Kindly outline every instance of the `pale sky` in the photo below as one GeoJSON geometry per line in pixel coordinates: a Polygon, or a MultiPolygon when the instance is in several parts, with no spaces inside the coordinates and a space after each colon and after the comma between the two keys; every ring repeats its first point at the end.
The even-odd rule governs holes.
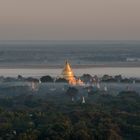
{"type": "Polygon", "coordinates": [[[0,40],[140,40],[140,0],[0,0],[0,40]]]}

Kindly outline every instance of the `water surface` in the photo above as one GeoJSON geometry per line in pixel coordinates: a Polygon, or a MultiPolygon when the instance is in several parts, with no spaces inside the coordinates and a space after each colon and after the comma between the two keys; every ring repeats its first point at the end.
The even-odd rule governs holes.
{"type": "MultiPolygon", "coordinates": [[[[120,74],[125,77],[140,77],[140,67],[94,67],[92,68],[81,68],[73,69],[74,72],[76,76],[80,76],[86,73],[93,75],[96,75],[101,76],[105,74],[112,75],[116,75],[120,74]]],[[[6,68],[8,69],[3,68],[3,70],[1,67],[0,71],[0,75],[3,76],[7,76],[16,77],[17,75],[21,75],[27,77],[31,76],[35,77],[39,77],[45,75],[49,75],[54,77],[59,76],[61,76],[62,70],[61,68],[47,68],[49,69],[43,68],[16,68],[12,69],[6,68]]]]}

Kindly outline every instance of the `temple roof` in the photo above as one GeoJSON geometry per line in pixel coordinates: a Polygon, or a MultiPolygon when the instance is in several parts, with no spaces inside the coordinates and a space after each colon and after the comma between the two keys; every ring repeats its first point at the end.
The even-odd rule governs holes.
{"type": "Polygon", "coordinates": [[[66,61],[63,71],[68,71],[66,72],[72,71],[70,64],[69,65],[68,61],[66,61]]]}
{"type": "Polygon", "coordinates": [[[64,77],[64,78],[68,79],[68,77],[73,77],[74,75],[71,67],[69,63],[68,62],[67,60],[64,67],[64,68],[62,72],[62,74],[64,77]]]}

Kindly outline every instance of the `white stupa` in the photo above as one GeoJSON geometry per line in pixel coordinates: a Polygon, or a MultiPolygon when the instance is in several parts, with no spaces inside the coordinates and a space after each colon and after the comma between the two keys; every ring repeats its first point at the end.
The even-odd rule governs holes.
{"type": "Polygon", "coordinates": [[[97,88],[100,89],[100,85],[101,84],[97,83],[97,88]]]}
{"type": "Polygon", "coordinates": [[[82,100],[82,104],[85,104],[85,99],[83,95],[82,100]]]}
{"type": "Polygon", "coordinates": [[[105,93],[106,92],[108,91],[107,86],[104,87],[104,88],[105,93]]]}

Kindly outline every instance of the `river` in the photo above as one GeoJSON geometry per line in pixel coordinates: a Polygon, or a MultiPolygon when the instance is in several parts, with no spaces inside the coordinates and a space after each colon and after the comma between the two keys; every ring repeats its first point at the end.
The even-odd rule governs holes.
{"type": "MultiPolygon", "coordinates": [[[[77,68],[73,69],[74,73],[76,76],[80,76],[87,73],[93,75],[101,76],[105,74],[112,75],[118,75],[120,74],[125,77],[135,77],[140,78],[140,67],[93,67],[91,68],[77,68]]],[[[6,77],[10,76],[11,77],[15,77],[19,75],[21,75],[25,77],[29,77],[30,76],[35,77],[39,77],[45,75],[49,75],[54,77],[59,76],[61,76],[62,70],[61,68],[0,68],[0,76],[4,76],[6,77]]]]}

